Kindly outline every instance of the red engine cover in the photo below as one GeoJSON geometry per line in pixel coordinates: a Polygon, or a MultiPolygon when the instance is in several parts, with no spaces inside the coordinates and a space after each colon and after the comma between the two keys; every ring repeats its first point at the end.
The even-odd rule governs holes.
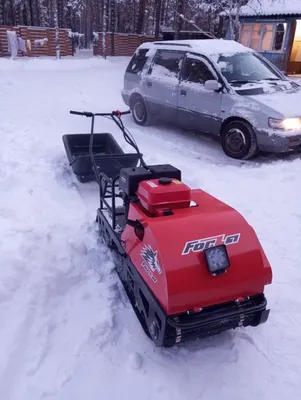
{"type": "MultiPolygon", "coordinates": [[[[129,211],[129,219],[139,221],[144,227],[144,236],[142,241],[136,235],[133,227],[126,225],[121,237],[124,248],[139,272],[157,299],[168,314],[176,314],[199,308],[234,300],[238,298],[264,293],[264,286],[272,282],[272,271],[270,265],[254,230],[248,223],[236,210],[202,190],[191,190],[191,199],[197,205],[184,208],[174,209],[173,215],[152,217],[145,212],[139,203],[131,203],[129,211]],[[210,245],[225,243],[231,264],[226,273],[219,276],[212,276],[208,270],[203,249],[205,244],[210,245]]],[[[164,203],[164,192],[168,200],[171,194],[166,194],[167,184],[162,190],[162,197],[153,197],[154,191],[160,189],[150,187],[146,192],[151,200],[151,206],[156,201],[160,204],[164,203]]],[[[183,187],[184,191],[179,197],[175,196],[181,202],[188,201],[188,194],[186,200],[183,193],[188,193],[187,186],[174,184],[170,188],[183,187]]]]}
{"type": "Polygon", "coordinates": [[[160,179],[154,179],[140,182],[138,187],[137,194],[142,206],[150,213],[156,215],[160,215],[160,210],[169,209],[169,210],[189,207],[191,200],[191,189],[183,183],[175,179],[165,178],[160,179]]]}

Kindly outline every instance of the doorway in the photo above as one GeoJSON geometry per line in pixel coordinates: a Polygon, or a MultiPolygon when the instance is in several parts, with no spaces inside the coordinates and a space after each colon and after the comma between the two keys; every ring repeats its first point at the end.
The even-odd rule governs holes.
{"type": "Polygon", "coordinates": [[[289,72],[293,74],[301,74],[301,19],[296,21],[296,29],[291,52],[289,66],[289,72]]]}

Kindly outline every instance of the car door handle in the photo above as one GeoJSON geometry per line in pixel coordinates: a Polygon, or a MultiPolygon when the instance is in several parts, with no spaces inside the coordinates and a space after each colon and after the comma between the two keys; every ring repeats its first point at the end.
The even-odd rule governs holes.
{"type": "Polygon", "coordinates": [[[186,96],[187,94],[186,90],[181,90],[180,93],[181,96],[186,96]]]}
{"type": "Polygon", "coordinates": [[[153,86],[152,85],[152,84],[149,80],[147,83],[148,88],[149,87],[153,86]]]}

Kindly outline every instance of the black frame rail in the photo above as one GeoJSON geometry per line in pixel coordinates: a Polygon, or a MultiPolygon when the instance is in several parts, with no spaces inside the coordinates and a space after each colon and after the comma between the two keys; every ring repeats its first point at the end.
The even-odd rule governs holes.
{"type": "MultiPolygon", "coordinates": [[[[99,186],[100,206],[100,210],[107,210],[111,215],[112,223],[112,227],[115,231],[117,225],[116,202],[116,198],[123,198],[122,194],[118,193],[120,169],[128,167],[136,166],[140,160],[140,165],[146,167],[146,165],[143,159],[143,154],[141,153],[135,140],[124,125],[121,119],[121,115],[131,114],[130,110],[126,111],[115,111],[108,113],[94,113],[87,111],[70,111],[70,114],[84,116],[91,119],[91,126],[89,146],[89,152],[96,180],[99,186]],[[136,153],[108,154],[102,154],[98,155],[93,153],[93,146],[95,118],[98,116],[111,118],[122,131],[125,141],[135,149],[136,153]],[[103,161],[107,160],[111,165],[115,164],[115,169],[114,167],[109,175],[100,170],[97,164],[97,160],[103,161]],[[109,204],[108,199],[111,199],[111,205],[109,204]]],[[[124,210],[125,216],[126,214],[126,210],[124,210]]]]}

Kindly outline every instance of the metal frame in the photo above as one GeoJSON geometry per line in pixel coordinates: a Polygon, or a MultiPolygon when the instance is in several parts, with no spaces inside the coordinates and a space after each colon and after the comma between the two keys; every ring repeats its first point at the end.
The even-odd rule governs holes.
{"type": "MultiPolygon", "coordinates": [[[[106,210],[111,214],[112,224],[112,228],[115,232],[117,219],[116,208],[116,198],[123,198],[122,194],[116,193],[116,190],[119,185],[120,170],[131,166],[126,163],[123,166],[121,160],[133,160],[137,167],[140,160],[140,165],[146,165],[143,159],[143,155],[140,151],[134,139],[132,139],[121,121],[120,116],[126,114],[130,114],[131,111],[122,112],[118,111],[107,113],[96,113],[88,112],[70,111],[70,114],[79,115],[91,118],[91,124],[89,146],[89,152],[95,177],[99,186],[100,206],[99,210],[102,211],[106,210]],[[93,152],[93,147],[94,125],[96,116],[111,117],[113,120],[121,130],[124,136],[125,141],[131,145],[136,151],[136,153],[124,153],[112,154],[98,155],[93,152]],[[106,173],[101,171],[101,167],[96,163],[98,159],[102,161],[106,160],[107,163],[119,163],[118,168],[108,168],[109,172],[106,173]],[[112,205],[110,205],[107,200],[107,199],[111,198],[112,205]]],[[[124,208],[124,214],[127,218],[127,210],[124,208]]],[[[126,209],[126,205],[124,202],[124,206],[126,209]]]]}
{"type": "Polygon", "coordinates": [[[101,178],[99,185],[100,206],[100,210],[103,212],[105,210],[111,213],[112,221],[112,229],[115,230],[116,228],[116,198],[122,198],[122,195],[116,193],[116,188],[120,186],[118,184],[119,179],[119,175],[118,175],[112,179],[107,176],[103,173],[98,174],[101,178]],[[112,205],[110,205],[106,199],[110,199],[111,197],[112,205]]]}
{"type": "MultiPolygon", "coordinates": [[[[111,214],[112,222],[112,229],[115,230],[117,225],[117,219],[118,215],[116,212],[116,199],[118,198],[123,199],[123,195],[116,192],[119,187],[119,179],[120,173],[112,177],[107,176],[104,172],[97,170],[93,165],[94,172],[99,186],[100,208],[101,211],[107,211],[111,214]],[[106,199],[111,199],[111,206],[106,199]]],[[[136,157],[137,161],[136,165],[138,166],[139,160],[140,155],[131,153],[126,153],[118,155],[114,154],[100,157],[102,160],[105,159],[109,161],[116,161],[116,159],[120,158],[120,160],[132,159],[136,157]]],[[[127,216],[125,209],[124,211],[124,215],[127,216]]],[[[126,167],[121,166],[120,169],[124,168],[126,167]]]]}

